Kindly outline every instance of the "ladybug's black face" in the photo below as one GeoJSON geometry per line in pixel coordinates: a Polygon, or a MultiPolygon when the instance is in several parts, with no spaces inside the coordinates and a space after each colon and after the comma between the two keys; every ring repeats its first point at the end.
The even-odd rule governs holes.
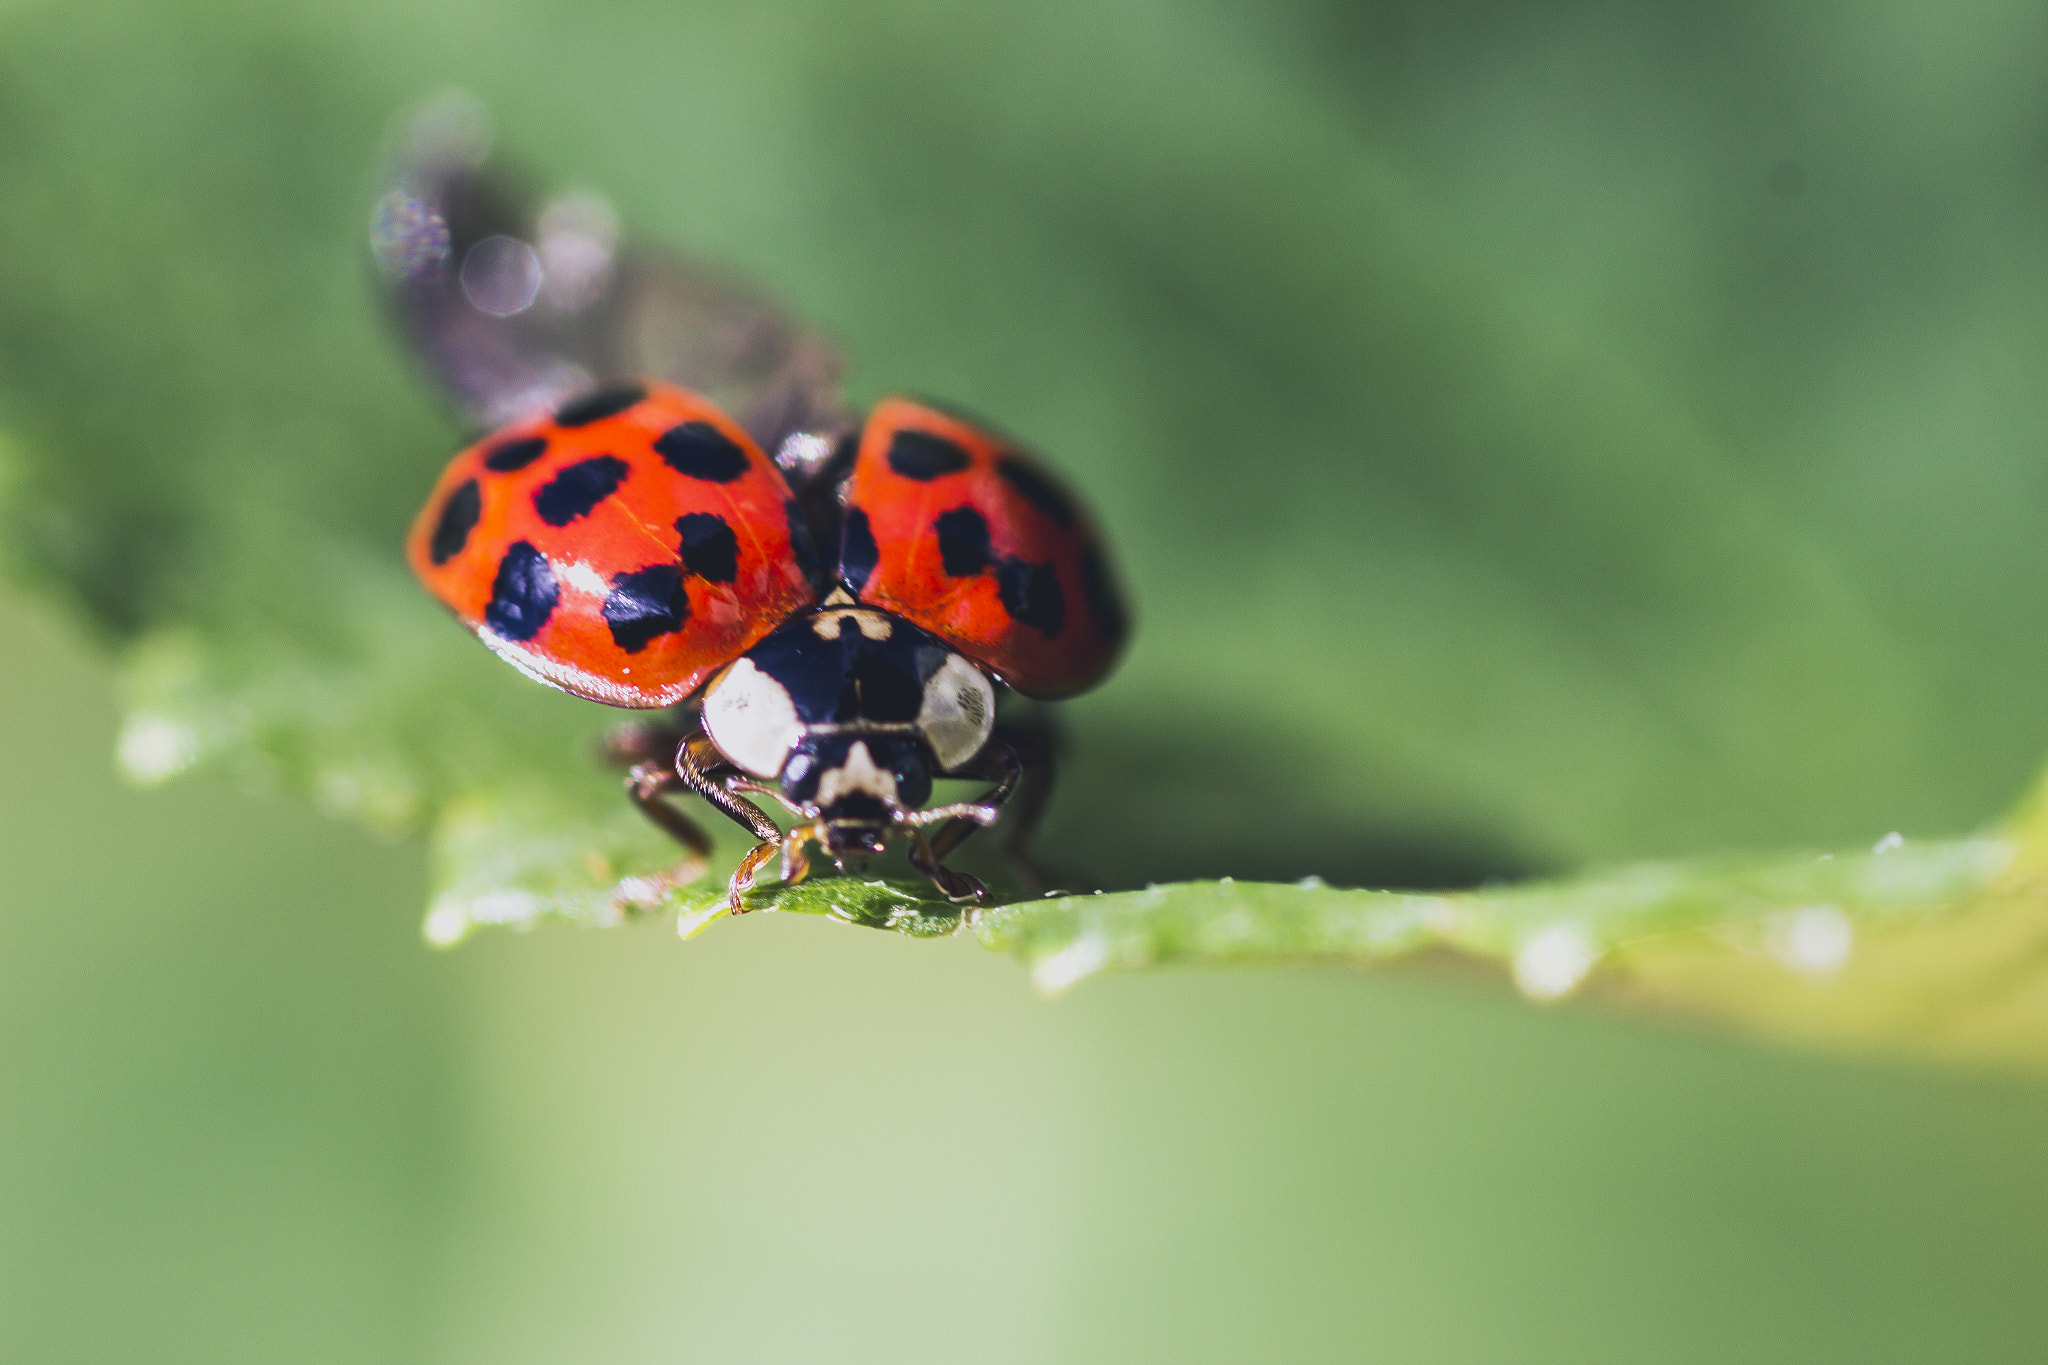
{"type": "Polygon", "coordinates": [[[930,797],[932,781],[926,744],[917,733],[811,733],[805,735],[792,751],[779,776],[784,793],[801,806],[816,810],[826,829],[827,852],[835,856],[867,856],[881,852],[884,838],[901,811],[920,809],[930,797]]]}
{"type": "Polygon", "coordinates": [[[893,799],[898,809],[916,809],[928,796],[932,771],[950,772],[974,757],[992,733],[995,704],[994,686],[978,668],[927,633],[884,612],[853,605],[851,596],[840,592],[818,610],[800,613],[759,642],[712,683],[701,708],[705,728],[722,753],[738,768],[759,778],[780,777],[789,798],[805,807],[833,807],[838,792],[873,795],[884,789],[881,775],[896,774],[893,799]]]}
{"type": "Polygon", "coordinates": [[[815,610],[799,613],[760,641],[711,683],[700,711],[707,733],[728,761],[753,777],[778,779],[783,799],[814,824],[812,835],[836,861],[880,854],[888,837],[930,799],[934,774],[952,772],[973,758],[992,735],[995,699],[993,683],[979,669],[926,632],[886,613],[859,605],[842,588],[815,610]]]}

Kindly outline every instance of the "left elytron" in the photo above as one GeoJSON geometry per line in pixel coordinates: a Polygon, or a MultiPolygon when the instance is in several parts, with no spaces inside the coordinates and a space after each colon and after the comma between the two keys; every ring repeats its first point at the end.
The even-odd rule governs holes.
{"type": "Polygon", "coordinates": [[[1014,803],[1011,849],[1017,852],[1050,782],[1050,745],[1038,728],[998,718],[1002,693],[1052,700],[1084,690],[1110,669],[1127,629],[1118,589],[1085,511],[1039,462],[982,426],[919,401],[892,397],[851,421],[836,401],[837,357],[766,304],[700,271],[617,250],[602,206],[576,198],[529,208],[484,174],[474,112],[439,104],[415,119],[372,234],[401,321],[443,384],[469,414],[501,428],[451,462],[411,531],[408,557],[423,582],[489,647],[529,676],[595,702],[671,713],[629,740],[631,798],[699,858],[709,841],[665,796],[694,792],[757,837],[728,884],[732,910],[778,852],[785,880],[806,876],[811,842],[842,868],[904,837],[913,864],[956,902],[984,900],[983,884],[944,865],[954,848],[1014,803]],[[993,784],[979,799],[927,808],[934,777],[982,778],[993,784]],[[749,796],[774,798],[798,818],[785,834],[749,796]]]}

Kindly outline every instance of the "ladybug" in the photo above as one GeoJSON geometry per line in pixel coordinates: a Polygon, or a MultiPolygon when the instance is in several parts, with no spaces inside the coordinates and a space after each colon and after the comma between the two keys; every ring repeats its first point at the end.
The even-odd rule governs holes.
{"type": "Polygon", "coordinates": [[[425,585],[492,650],[528,676],[588,700],[626,708],[694,707],[698,722],[667,760],[634,767],[631,796],[698,854],[704,838],[660,798],[678,789],[700,795],[759,839],[729,882],[731,909],[778,852],[789,881],[805,876],[812,841],[838,864],[879,854],[893,836],[908,838],[912,863],[954,901],[983,901],[986,887],[941,861],[974,828],[993,823],[1024,777],[1029,755],[996,733],[999,689],[1047,700],[1077,693],[1103,677],[1125,636],[1125,614],[1098,539],[1074,497],[1040,462],[976,423],[912,398],[885,398],[795,487],[741,426],[696,392],[639,380],[603,387],[484,439],[454,458],[413,526],[407,552],[425,585]],[[994,786],[978,800],[927,807],[935,777],[988,778],[994,786]],[[775,798],[800,820],[786,835],[749,796],[775,798]]]}
{"type": "Polygon", "coordinates": [[[1101,680],[1129,633],[1117,580],[1087,513],[1059,478],[1014,443],[967,417],[914,398],[888,397],[856,420],[839,400],[837,352],[766,300],[698,265],[620,245],[610,209],[587,193],[537,200],[485,166],[489,124],[476,105],[457,95],[427,104],[401,128],[370,236],[394,319],[456,408],[493,433],[453,458],[411,528],[407,557],[423,584],[493,651],[531,678],[596,703],[665,714],[664,723],[629,727],[620,743],[630,797],[701,864],[710,842],[668,796],[696,794],[757,839],[727,886],[731,911],[777,855],[785,881],[805,877],[813,843],[842,871],[904,840],[912,863],[955,903],[983,903],[987,888],[943,862],[966,837],[1014,809],[1009,848],[1015,860],[1049,786],[1051,745],[1041,725],[1000,718],[1004,698],[1063,699],[1101,680]],[[979,798],[930,806],[934,778],[985,779],[979,798]],[[786,834],[753,798],[777,802],[796,818],[786,834]]]}

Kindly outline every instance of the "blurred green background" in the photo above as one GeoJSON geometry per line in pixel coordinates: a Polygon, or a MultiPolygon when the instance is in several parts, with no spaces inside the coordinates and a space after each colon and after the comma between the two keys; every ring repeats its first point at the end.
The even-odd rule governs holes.
{"type": "MultiPolygon", "coordinates": [[[[1143,620],[1125,670],[1074,708],[1072,771],[1048,850],[1115,883],[1220,874],[1439,886],[1628,857],[1966,830],[2002,809],[2048,751],[2048,387],[2048,11],[2026,6],[857,6],[60,4],[0,4],[0,456],[16,582],[0,606],[0,1347],[7,1361],[1514,1360],[2041,1360],[2048,1329],[2032,1298],[2048,1246],[2047,1101],[2038,1089],[1793,1058],[1581,1014],[1533,1013],[1496,990],[1414,975],[1185,973],[1103,981],[1050,1005],[986,952],[763,915],[681,945],[657,930],[485,937],[447,956],[419,946],[423,851],[206,778],[139,795],[112,777],[116,652],[147,630],[241,620],[319,640],[328,560],[278,575],[279,547],[332,541],[381,566],[457,433],[377,323],[362,239],[384,127],[422,93],[459,83],[497,112],[503,145],[541,175],[605,189],[633,231],[734,263],[845,341],[859,392],[928,391],[989,414],[1070,472],[1114,531],[1143,620]]],[[[477,684],[533,709],[578,705],[538,693],[475,651],[477,684]]]]}

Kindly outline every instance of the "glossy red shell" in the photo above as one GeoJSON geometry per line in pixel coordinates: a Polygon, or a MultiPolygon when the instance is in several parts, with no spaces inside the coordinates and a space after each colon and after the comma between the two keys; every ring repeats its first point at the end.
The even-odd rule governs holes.
{"type": "Polygon", "coordinates": [[[565,406],[556,416],[505,429],[454,457],[412,529],[408,543],[409,562],[427,587],[494,650],[528,674],[573,694],[615,706],[653,709],[675,704],[815,596],[791,539],[794,513],[783,476],[740,427],[702,397],[681,388],[650,383],[615,389],[565,406]]]}
{"type": "Polygon", "coordinates": [[[1128,623],[1115,577],[1085,511],[1057,477],[1017,447],[971,422],[900,396],[879,403],[863,427],[844,497],[848,516],[841,548],[841,574],[863,600],[922,627],[1028,696],[1051,699],[1081,692],[1108,672],[1124,640],[1128,623]]]}

